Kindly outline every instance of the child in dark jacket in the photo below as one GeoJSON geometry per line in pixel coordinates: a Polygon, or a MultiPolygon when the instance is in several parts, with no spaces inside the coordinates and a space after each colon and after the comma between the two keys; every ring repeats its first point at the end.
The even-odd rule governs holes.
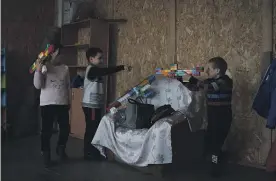
{"type": "Polygon", "coordinates": [[[233,83],[231,79],[226,75],[227,65],[226,61],[220,57],[215,57],[209,60],[206,68],[206,72],[208,76],[208,79],[201,81],[192,76],[186,75],[185,74],[184,78],[189,78],[189,82],[206,91],[207,95],[207,112],[208,122],[207,133],[205,139],[205,153],[207,156],[210,152],[212,156],[212,176],[219,176],[219,164],[221,160],[221,151],[222,147],[230,129],[231,124],[232,120],[232,107],[231,109],[232,93],[233,83]]]}

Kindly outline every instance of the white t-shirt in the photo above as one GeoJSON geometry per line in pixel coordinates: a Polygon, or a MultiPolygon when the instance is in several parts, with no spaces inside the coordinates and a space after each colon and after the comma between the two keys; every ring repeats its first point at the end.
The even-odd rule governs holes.
{"type": "Polygon", "coordinates": [[[66,105],[70,104],[70,83],[69,68],[65,65],[61,65],[55,66],[51,65],[47,65],[47,69],[45,73],[40,72],[36,71],[34,75],[34,85],[37,89],[41,89],[40,100],[40,106],[51,105],[66,105]]]}
{"type": "Polygon", "coordinates": [[[103,99],[104,97],[103,84],[102,79],[101,81],[99,77],[97,77],[92,81],[87,78],[87,75],[89,71],[92,66],[90,65],[89,65],[86,70],[84,82],[84,87],[83,94],[82,105],[83,107],[94,108],[102,108],[102,107],[104,103],[103,99]]]}

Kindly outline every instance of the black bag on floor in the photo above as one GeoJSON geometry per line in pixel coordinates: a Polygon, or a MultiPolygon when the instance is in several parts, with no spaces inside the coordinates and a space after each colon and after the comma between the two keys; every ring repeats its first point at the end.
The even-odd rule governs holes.
{"type": "Polygon", "coordinates": [[[152,117],[150,122],[152,126],[156,121],[158,121],[158,120],[171,115],[171,114],[175,112],[175,110],[170,106],[172,105],[167,104],[169,105],[164,105],[158,108],[157,108],[152,117]]]}
{"type": "Polygon", "coordinates": [[[142,103],[137,100],[136,100],[129,98],[128,101],[129,104],[127,105],[126,112],[126,118],[125,123],[126,127],[133,129],[139,129],[148,128],[151,126],[150,121],[152,116],[154,112],[154,106],[155,105],[142,103]]]}

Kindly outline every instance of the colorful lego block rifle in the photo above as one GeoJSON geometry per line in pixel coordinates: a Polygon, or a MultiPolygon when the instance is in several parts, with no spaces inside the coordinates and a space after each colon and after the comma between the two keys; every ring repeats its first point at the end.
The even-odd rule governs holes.
{"type": "Polygon", "coordinates": [[[200,73],[203,72],[204,72],[204,67],[197,67],[190,69],[178,69],[178,65],[176,64],[171,64],[171,68],[170,69],[156,68],[156,73],[157,75],[161,75],[173,77],[181,77],[187,74],[195,76],[200,76],[200,73]]]}
{"type": "Polygon", "coordinates": [[[36,65],[37,61],[41,63],[44,63],[47,59],[48,61],[48,59],[53,52],[54,54],[54,45],[47,44],[46,49],[42,52],[39,54],[37,59],[31,66],[29,70],[30,73],[33,73],[36,69],[36,65]]]}
{"type": "Polygon", "coordinates": [[[133,96],[142,97],[146,98],[151,97],[154,95],[154,90],[153,92],[150,88],[151,84],[156,78],[153,74],[142,81],[137,85],[130,89],[131,90],[126,91],[126,93],[115,101],[110,104],[107,109],[107,111],[109,111],[112,113],[116,113],[118,108],[123,105],[123,103],[127,101],[127,99],[133,96]]]}

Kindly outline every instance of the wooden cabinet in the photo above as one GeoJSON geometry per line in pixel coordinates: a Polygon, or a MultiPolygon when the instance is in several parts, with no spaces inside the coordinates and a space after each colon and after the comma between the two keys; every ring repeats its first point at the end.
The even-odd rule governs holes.
{"type": "MultiPolygon", "coordinates": [[[[63,25],[61,29],[61,42],[63,46],[60,53],[64,56],[64,62],[68,65],[71,79],[78,74],[84,75],[84,71],[88,64],[85,53],[89,47],[97,47],[103,49],[103,55],[104,63],[107,67],[109,66],[110,30],[110,23],[123,23],[127,21],[123,19],[113,20],[109,19],[93,19],[89,18],[84,20],[63,25]]],[[[85,130],[85,120],[81,105],[83,90],[76,88],[72,88],[72,100],[70,113],[71,135],[77,138],[83,138],[85,130]]],[[[105,100],[104,98],[105,104],[102,110],[106,107],[108,95],[111,91],[108,92],[108,79],[106,76],[104,80],[105,100]]]]}
{"type": "MultiPolygon", "coordinates": [[[[65,63],[68,65],[71,79],[80,74],[84,75],[85,70],[88,64],[85,53],[89,47],[97,47],[102,49],[103,51],[104,64],[108,67],[109,43],[109,26],[108,22],[102,20],[94,19],[88,19],[81,21],[63,25],[61,31],[61,42],[63,46],[61,50],[61,55],[63,55],[65,63]]],[[[78,138],[83,139],[84,134],[85,130],[85,118],[82,109],[81,101],[82,101],[83,90],[78,88],[72,88],[72,97],[70,121],[71,130],[70,131],[72,136],[78,138]]],[[[107,79],[105,79],[105,101],[107,96],[107,79]]]]}
{"type": "Polygon", "coordinates": [[[82,108],[81,102],[83,94],[83,90],[78,88],[73,88],[72,91],[72,98],[70,114],[70,124],[71,128],[70,132],[72,136],[78,138],[83,139],[85,131],[85,119],[84,114],[82,108]]]}

